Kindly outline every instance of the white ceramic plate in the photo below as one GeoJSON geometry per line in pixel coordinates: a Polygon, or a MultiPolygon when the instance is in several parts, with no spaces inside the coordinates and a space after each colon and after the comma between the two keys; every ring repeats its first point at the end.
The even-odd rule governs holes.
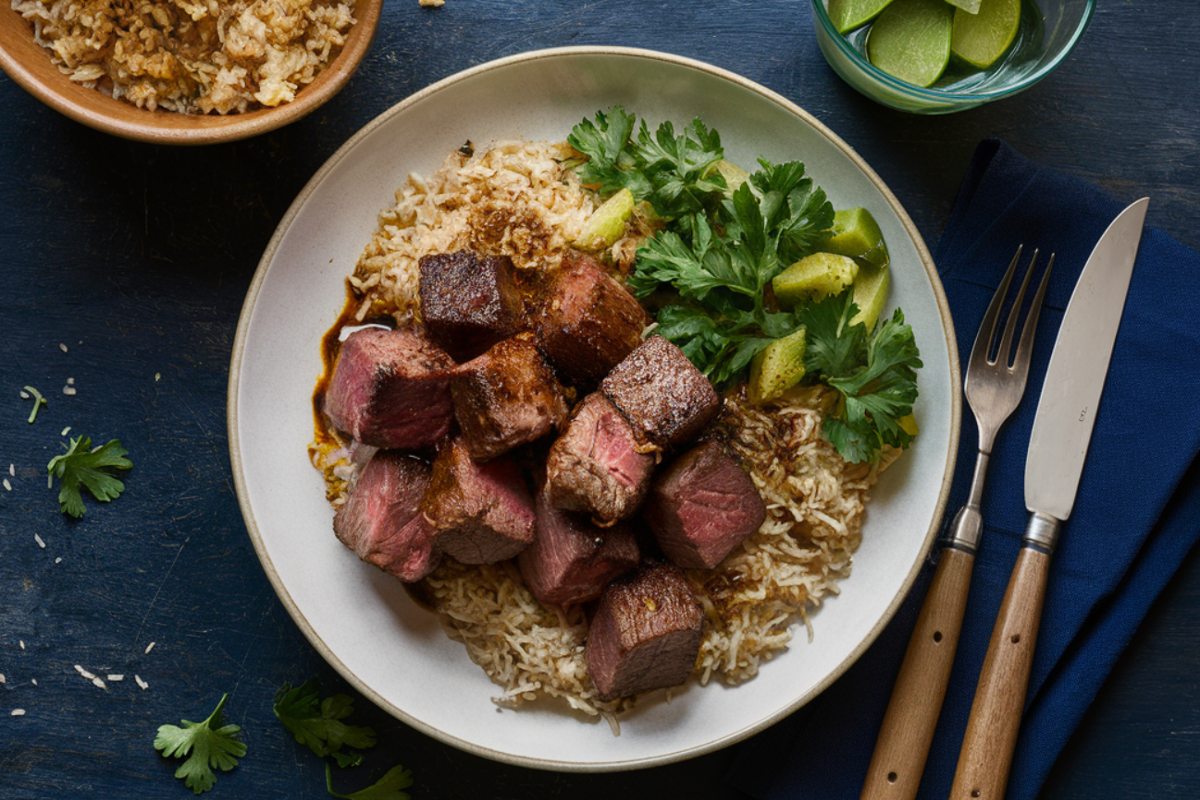
{"type": "Polygon", "coordinates": [[[228,417],[233,468],[244,518],[265,571],[293,618],[320,653],[360,692],[405,722],[449,744],[497,760],[548,769],[598,771],[643,767],[687,758],[728,745],[770,725],[816,696],[860,656],[895,612],[934,538],[950,482],[960,414],[958,369],[949,314],[929,254],[904,210],[871,169],[835,135],[794,104],[741,77],[692,61],[644,50],[573,48],[529,53],[477,67],[442,81],[393,107],[349,140],[310,181],[282,220],[258,268],[240,320],[231,369],[228,417]],[[737,688],[691,686],[668,702],[651,699],[623,719],[619,738],[606,725],[550,705],[500,711],[491,701],[499,690],[442,631],[432,615],[415,607],[398,582],[360,560],[334,538],[321,478],[305,456],[313,431],[310,395],[321,368],[319,340],[338,315],[344,299],[343,283],[376,226],[376,217],[411,171],[429,176],[449,152],[470,140],[478,146],[506,137],[562,140],[576,122],[618,103],[654,124],[670,119],[679,127],[697,116],[719,131],[731,161],[752,166],[760,155],[776,162],[800,158],[837,207],[866,206],[880,223],[889,245],[894,273],[892,304],[903,308],[921,347],[919,439],[876,489],[852,575],[814,618],[815,639],[809,644],[802,629],[790,650],[764,667],[757,678],[737,688]]]}

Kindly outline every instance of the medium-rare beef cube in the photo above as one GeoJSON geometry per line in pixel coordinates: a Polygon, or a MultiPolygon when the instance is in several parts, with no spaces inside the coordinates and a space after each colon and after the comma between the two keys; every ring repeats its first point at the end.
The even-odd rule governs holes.
{"type": "Polygon", "coordinates": [[[464,250],[453,253],[423,256],[419,261],[419,291],[422,318],[432,340],[441,346],[459,362],[466,361],[481,354],[494,344],[514,334],[519,328],[521,316],[521,297],[514,282],[512,262],[506,257],[488,257],[464,250]]]}
{"type": "Polygon", "coordinates": [[[434,462],[431,483],[421,503],[423,513],[435,530],[435,547],[463,564],[495,563],[515,556],[535,539],[534,505],[518,466],[508,458],[501,457],[482,463],[472,459],[461,437],[453,436],[444,443],[434,462]]]}
{"type": "Polygon", "coordinates": [[[651,320],[635,298],[593,259],[575,251],[568,251],[559,270],[546,287],[542,311],[537,323],[538,342],[566,381],[590,389],[641,342],[641,333],[651,320]]]}
{"type": "Polygon", "coordinates": [[[323,410],[333,425],[364,444],[386,449],[421,449],[434,444],[446,435],[453,420],[453,408],[449,386],[449,371],[456,365],[443,350],[411,331],[368,328],[354,332],[343,343],[324,399],[323,410]]]}
{"type": "Polygon", "coordinates": [[[677,346],[660,336],[651,336],[608,374],[601,384],[601,390],[630,423],[641,446],[647,449],[675,447],[685,443],[701,431],[720,411],[721,401],[709,380],[694,366],[677,346]]]}
{"type": "Polygon", "coordinates": [[[684,683],[694,669],[702,638],[703,612],[681,568],[669,563],[648,564],[637,571],[615,579],[603,591],[588,631],[585,656],[591,680],[602,700],[611,700],[684,683]]]}
{"type": "Polygon", "coordinates": [[[335,515],[333,525],[337,538],[363,560],[406,582],[417,581],[429,574],[440,562],[440,554],[433,548],[434,530],[418,508],[430,482],[431,469],[427,463],[397,451],[378,451],[366,465],[346,501],[335,515]]]}
{"type": "Polygon", "coordinates": [[[758,529],[765,519],[766,507],[755,486],[734,454],[722,442],[710,440],[685,453],[655,477],[641,514],[654,534],[664,554],[680,567],[711,569],[717,566],[733,548],[758,529]]]}
{"type": "Polygon", "coordinates": [[[563,424],[568,413],[562,387],[532,340],[519,336],[499,342],[482,355],[456,368],[450,382],[455,414],[465,442],[472,456],[478,460],[487,460],[520,445],[542,437],[563,424]]]}
{"type": "Polygon", "coordinates": [[[630,425],[601,393],[595,392],[584,399],[575,411],[562,435],[551,446],[546,462],[548,499],[558,508],[588,513],[604,523],[629,518],[636,512],[648,489],[655,461],[654,454],[639,452],[630,425]]]}
{"type": "Polygon", "coordinates": [[[610,580],[639,565],[640,553],[633,531],[624,523],[600,529],[583,515],[555,508],[549,501],[544,489],[537,498],[536,541],[518,555],[518,566],[528,588],[541,602],[564,605],[594,600],[610,580]]]}

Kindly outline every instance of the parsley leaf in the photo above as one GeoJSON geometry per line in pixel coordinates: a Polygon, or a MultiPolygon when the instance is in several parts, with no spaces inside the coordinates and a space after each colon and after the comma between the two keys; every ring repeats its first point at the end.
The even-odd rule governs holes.
{"type": "Polygon", "coordinates": [[[598,112],[594,121],[585,119],[573,128],[566,141],[588,159],[576,169],[581,181],[605,198],[624,188],[629,189],[636,201],[647,201],[662,220],[669,221],[715,207],[726,190],[725,179],[713,168],[724,156],[718,133],[709,129],[698,119],[692,121],[678,136],[671,122],[663,122],[653,134],[644,120],[633,136],[636,117],[615,105],[608,113],[598,112]]]}
{"type": "Polygon", "coordinates": [[[401,790],[412,785],[411,771],[398,765],[387,772],[379,781],[372,785],[351,794],[341,794],[333,790],[332,783],[331,767],[327,762],[326,767],[326,776],[327,790],[331,796],[345,800],[410,800],[410,796],[401,790]]]}
{"type": "Polygon", "coordinates": [[[681,305],[668,302],[658,313],[658,333],[677,344],[713,383],[720,386],[740,377],[754,356],[775,338],[789,334],[799,325],[792,314],[773,310],[766,305],[766,284],[791,261],[782,257],[781,246],[791,253],[815,238],[832,223],[832,210],[823,193],[803,177],[804,167],[797,162],[777,166],[761,160],[762,170],[740,185],[722,205],[712,226],[702,214],[694,214],[682,230],[663,230],[640,246],[629,285],[635,296],[646,297],[669,285],[685,303],[681,305]]]}
{"type": "Polygon", "coordinates": [[[914,437],[900,426],[899,420],[909,414],[917,397],[916,370],[922,365],[911,327],[905,323],[902,311],[897,309],[890,320],[885,320],[870,334],[862,323],[848,324],[858,311],[849,291],[800,308],[795,312],[808,331],[805,368],[840,393],[839,414],[825,419],[825,435],[847,462],[858,463],[874,459],[884,446],[905,447],[914,437]]]}
{"type": "Polygon", "coordinates": [[[84,516],[85,510],[82,499],[81,486],[88,489],[95,499],[106,502],[117,497],[124,489],[124,483],[111,474],[112,469],[128,469],[133,466],[119,440],[114,439],[94,450],[89,437],[72,438],[66,453],[50,460],[47,468],[50,475],[58,477],[60,481],[59,499],[61,512],[77,518],[84,516]]]}
{"type": "Polygon", "coordinates": [[[353,698],[340,693],[319,701],[320,683],[317,678],[313,678],[293,689],[287,682],[277,692],[274,699],[273,711],[282,724],[293,734],[298,742],[307,746],[320,757],[333,755],[342,767],[357,765],[362,759],[361,754],[341,751],[343,745],[355,748],[369,748],[376,744],[375,731],[369,727],[348,725],[341,721],[353,713],[353,698]]]}
{"type": "Polygon", "coordinates": [[[187,787],[199,794],[212,788],[215,782],[213,767],[227,772],[237,765],[237,759],[245,755],[247,746],[236,739],[241,727],[233,724],[222,725],[222,710],[229,695],[222,696],[214,712],[200,724],[182,719],[183,728],[173,725],[163,725],[158,728],[153,747],[167,757],[188,759],[175,771],[175,777],[183,779],[187,787]]]}

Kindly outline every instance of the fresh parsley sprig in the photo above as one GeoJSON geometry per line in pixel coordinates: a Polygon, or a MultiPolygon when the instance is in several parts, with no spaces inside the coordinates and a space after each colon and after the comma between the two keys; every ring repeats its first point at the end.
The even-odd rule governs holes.
{"type": "Polygon", "coordinates": [[[726,189],[725,179],[713,168],[724,156],[718,133],[710,130],[698,119],[687,125],[678,136],[671,122],[663,122],[652,135],[644,120],[634,136],[636,117],[617,105],[607,113],[598,112],[594,121],[585,119],[574,128],[567,138],[568,143],[588,159],[576,169],[583,183],[605,198],[624,188],[630,189],[636,201],[647,201],[661,220],[670,221],[711,208],[717,204],[726,189]]]}
{"type": "Polygon", "coordinates": [[[222,711],[228,697],[225,693],[209,717],[200,723],[182,720],[182,727],[169,724],[159,726],[154,742],[155,749],[160,750],[165,758],[187,758],[175,773],[175,777],[184,780],[186,786],[198,795],[213,788],[216,778],[213,768],[225,771],[232,770],[246,753],[246,745],[238,740],[237,735],[241,729],[236,724],[223,724],[222,711]]]}
{"type": "Polygon", "coordinates": [[[134,466],[127,457],[128,453],[119,440],[114,439],[103,445],[93,449],[90,437],[77,437],[71,439],[67,452],[51,459],[47,467],[49,474],[60,479],[59,503],[61,511],[77,519],[84,515],[85,509],[82,499],[81,487],[87,489],[98,501],[107,502],[119,496],[124,489],[124,483],[110,472],[115,469],[126,470],[134,466]]]}
{"type": "Polygon", "coordinates": [[[305,745],[320,757],[333,756],[341,767],[354,766],[362,762],[362,753],[341,750],[343,746],[362,749],[376,745],[375,731],[368,727],[347,724],[341,721],[353,713],[353,699],[345,694],[336,694],[320,700],[320,682],[316,677],[295,688],[286,683],[278,690],[274,698],[273,711],[285,728],[293,734],[297,742],[305,745]]]}
{"type": "Polygon", "coordinates": [[[628,284],[636,296],[647,297],[668,285],[679,298],[667,301],[658,313],[659,333],[679,345],[702,372],[718,387],[741,377],[754,355],[773,340],[794,331],[798,324],[792,315],[769,307],[766,288],[771,279],[809,247],[832,224],[832,208],[821,189],[813,186],[798,161],[776,166],[762,160],[761,169],[740,185],[720,207],[711,224],[703,214],[694,214],[681,231],[662,230],[638,249],[636,264],[628,284]]]}
{"type": "Polygon", "coordinates": [[[911,327],[905,323],[902,311],[898,309],[870,333],[862,323],[851,325],[850,320],[859,312],[849,291],[800,308],[796,314],[806,328],[805,369],[841,394],[838,414],[825,419],[824,433],[847,462],[858,463],[874,459],[885,445],[899,448],[907,446],[914,438],[898,422],[909,414],[917,397],[916,370],[922,365],[911,327]]]}
{"type": "Polygon", "coordinates": [[[342,794],[335,791],[332,786],[332,771],[330,765],[326,763],[326,780],[327,790],[331,796],[345,800],[410,800],[410,795],[400,790],[407,788],[413,784],[411,771],[399,765],[391,769],[377,782],[361,790],[348,794],[342,794]]]}
{"type": "MultiPolygon", "coordinates": [[[[370,748],[376,744],[376,732],[369,727],[345,724],[343,720],[353,713],[353,699],[346,694],[337,694],[321,699],[320,680],[314,677],[294,689],[287,682],[278,690],[274,698],[273,711],[285,728],[293,734],[298,742],[306,746],[322,758],[331,757],[343,768],[360,765],[363,759],[362,753],[342,748],[370,748]]],[[[333,790],[331,765],[326,761],[326,782],[329,795],[346,800],[409,800],[409,795],[400,790],[412,785],[411,772],[398,765],[387,772],[375,783],[352,794],[341,794],[333,790]]]]}
{"type": "Polygon", "coordinates": [[[884,446],[905,447],[913,438],[898,422],[910,412],[917,393],[914,370],[922,365],[912,332],[899,311],[871,331],[849,322],[856,312],[851,293],[790,311],[777,309],[767,285],[783,269],[815,251],[833,225],[833,208],[823,190],[807,177],[800,161],[775,164],[760,158],[759,168],[731,191],[721,173],[723,151],[718,134],[696,119],[678,136],[670,123],[662,123],[654,135],[620,106],[577,125],[567,140],[583,157],[572,165],[583,183],[605,198],[624,188],[652,206],[662,228],[639,247],[627,287],[656,308],[657,333],[678,345],[693,363],[719,388],[742,379],[755,355],[772,342],[802,327],[807,328],[806,372],[837,390],[842,397],[836,414],[825,422],[825,435],[849,462],[875,459],[884,446]]]}

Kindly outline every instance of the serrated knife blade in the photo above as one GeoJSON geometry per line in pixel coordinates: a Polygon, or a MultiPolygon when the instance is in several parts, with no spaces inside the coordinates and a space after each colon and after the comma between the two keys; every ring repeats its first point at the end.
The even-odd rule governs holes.
{"type": "Polygon", "coordinates": [[[1045,375],[1026,460],[1025,497],[1030,516],[1021,547],[996,620],[978,682],[950,794],[950,800],[1003,800],[1026,695],[1051,558],[1061,523],[1069,517],[1075,501],[1141,237],[1148,201],[1145,197],[1126,208],[1109,226],[1090,254],[1068,304],[1045,375]]]}

